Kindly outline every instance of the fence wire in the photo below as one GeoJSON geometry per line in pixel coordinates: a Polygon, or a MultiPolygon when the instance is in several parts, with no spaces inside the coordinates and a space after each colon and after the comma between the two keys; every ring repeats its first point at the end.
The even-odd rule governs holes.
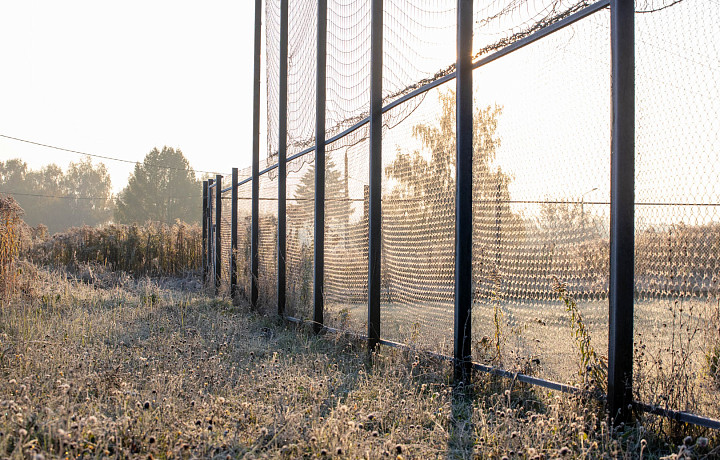
{"type": "MultiPolygon", "coordinates": [[[[259,182],[259,244],[258,255],[259,259],[258,278],[258,286],[259,304],[261,309],[269,313],[275,313],[277,309],[277,221],[278,212],[277,199],[278,195],[277,186],[277,177],[276,170],[260,175],[259,182]]],[[[267,165],[261,162],[260,171],[264,170],[267,165]]]]}
{"type": "Polygon", "coordinates": [[[368,155],[369,149],[368,130],[365,126],[355,135],[363,141],[357,142],[353,138],[347,137],[329,145],[326,156],[325,245],[325,299],[326,323],[331,326],[353,330],[363,334],[367,331],[368,231],[368,155]]]}
{"type": "MultiPolygon", "coordinates": [[[[290,156],[314,145],[315,129],[316,62],[317,12],[316,2],[304,2],[290,1],[288,16],[288,72],[287,155],[290,156]]],[[[292,196],[292,192],[288,190],[288,197],[292,196]]],[[[310,161],[312,156],[304,156],[310,161]]]]}
{"type": "MultiPolygon", "coordinates": [[[[237,250],[236,254],[237,266],[237,288],[239,297],[249,302],[251,289],[250,253],[251,233],[251,202],[252,182],[248,182],[238,187],[238,207],[237,230],[237,250]]],[[[239,178],[249,177],[251,172],[249,167],[239,171],[239,178]]]]}
{"type": "Polygon", "coordinates": [[[303,318],[312,317],[314,243],[315,169],[312,153],[288,165],[287,188],[286,253],[287,267],[286,265],[287,314],[294,317],[303,318]]]}
{"type": "MultiPolygon", "coordinates": [[[[578,325],[602,362],[607,359],[610,225],[611,64],[609,9],[602,9],[518,50],[477,68],[473,73],[475,115],[473,126],[473,360],[560,382],[583,383],[578,325]],[[559,286],[567,290],[567,303],[559,296],[559,286]]],[[[720,43],[715,32],[720,22],[720,9],[699,0],[636,0],[636,73],[635,336],[634,359],[634,398],[648,404],[720,419],[720,298],[720,198],[718,150],[720,131],[720,43]]],[[[452,80],[409,99],[409,93],[455,72],[456,0],[385,0],[384,15],[383,104],[403,101],[383,114],[381,338],[409,343],[427,350],[450,353],[453,335],[455,206],[455,84],[452,80]]],[[[326,137],[330,138],[354,126],[355,130],[326,144],[325,255],[325,318],[328,325],[365,333],[367,325],[369,128],[358,124],[368,116],[370,75],[370,0],[328,0],[326,137]]],[[[287,313],[306,318],[312,316],[315,160],[313,151],[287,164],[287,313]]],[[[288,123],[288,156],[314,146],[316,3],[298,0],[289,2],[288,123]]],[[[565,18],[594,2],[571,0],[474,1],[473,60],[477,62],[565,18]]],[[[260,176],[259,273],[260,303],[268,313],[276,312],[277,176],[277,169],[260,176]]],[[[278,146],[279,0],[266,1],[267,157],[259,169],[275,164],[278,146]]],[[[249,186],[242,188],[238,230],[240,283],[249,292],[249,186]]],[[[221,226],[229,228],[230,210],[226,208],[221,226]]],[[[223,233],[223,258],[229,258],[223,233]]]]}
{"type": "Polygon", "coordinates": [[[474,127],[474,219],[473,223],[475,299],[473,314],[476,360],[518,371],[532,371],[534,375],[561,382],[578,380],[581,369],[578,345],[573,338],[573,327],[565,303],[559,298],[555,283],[563,283],[575,300],[594,347],[603,355],[607,355],[607,320],[609,204],[610,180],[610,73],[609,13],[600,12],[504,58],[476,70],[473,76],[476,89],[474,127]]]}
{"type": "Polygon", "coordinates": [[[637,5],[639,10],[653,12],[636,14],[636,73],[637,109],[636,202],[635,241],[636,245],[635,358],[635,396],[638,400],[669,409],[692,411],[701,415],[720,418],[718,358],[720,354],[720,317],[718,292],[720,269],[720,135],[720,44],[716,36],[720,19],[720,7],[695,0],[686,0],[670,7],[668,2],[646,2],[637,5]]]}
{"type": "Polygon", "coordinates": [[[423,348],[442,353],[450,353],[452,349],[454,308],[455,176],[454,160],[455,144],[455,123],[454,102],[450,83],[430,92],[427,96],[428,102],[418,108],[413,101],[397,107],[384,115],[390,120],[405,119],[399,125],[385,129],[383,136],[383,164],[384,168],[382,206],[381,322],[383,336],[391,340],[413,343],[423,348]]]}
{"type": "Polygon", "coordinates": [[[411,87],[436,79],[438,71],[454,67],[456,51],[456,10],[457,0],[424,0],[420,1],[402,0],[384,1],[384,31],[383,94],[384,102],[388,103],[407,93],[411,87]]]}
{"type": "Polygon", "coordinates": [[[327,137],[334,136],[366,116],[369,110],[368,90],[370,81],[370,2],[353,0],[328,0],[327,22],[326,115],[327,137]]]}
{"type": "Polygon", "coordinates": [[[270,158],[276,155],[278,150],[279,126],[279,87],[280,37],[280,0],[268,0],[263,2],[265,15],[265,32],[264,36],[265,40],[266,100],[267,108],[266,115],[267,137],[267,157],[270,158]]]}
{"type": "MultiPolygon", "coordinates": [[[[220,231],[221,237],[221,274],[220,295],[230,295],[230,259],[232,254],[231,247],[231,208],[232,204],[231,197],[231,191],[222,192],[222,206],[220,231]]],[[[230,184],[226,177],[223,182],[223,188],[230,184]]]]}

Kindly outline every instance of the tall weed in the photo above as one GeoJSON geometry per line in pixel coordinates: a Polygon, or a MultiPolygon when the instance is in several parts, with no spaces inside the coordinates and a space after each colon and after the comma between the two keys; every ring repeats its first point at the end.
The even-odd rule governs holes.
{"type": "Polygon", "coordinates": [[[21,248],[21,244],[22,228],[24,224],[21,218],[23,214],[23,210],[11,196],[0,196],[0,297],[4,297],[9,293],[14,290],[15,280],[14,265],[21,248]]]}
{"type": "Polygon", "coordinates": [[[150,222],[143,225],[110,225],[94,228],[86,226],[71,229],[66,232],[57,234],[46,240],[33,246],[28,255],[33,262],[45,265],[75,268],[83,264],[96,264],[108,267],[110,270],[127,272],[136,276],[151,275],[180,275],[199,270],[201,265],[201,231],[199,226],[186,224],[178,221],[173,226],[150,222]]]}
{"type": "Polygon", "coordinates": [[[592,344],[589,330],[573,296],[568,291],[566,285],[559,281],[558,277],[554,277],[554,288],[560,300],[564,302],[569,317],[572,334],[573,339],[579,353],[578,372],[585,389],[600,394],[604,394],[607,389],[607,364],[606,359],[598,354],[592,344]]]}

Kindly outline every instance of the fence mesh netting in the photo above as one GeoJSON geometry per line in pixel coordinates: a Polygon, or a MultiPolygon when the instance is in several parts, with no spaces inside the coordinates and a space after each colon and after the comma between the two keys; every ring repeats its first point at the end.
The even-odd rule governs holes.
{"type": "MultiPolygon", "coordinates": [[[[238,186],[237,221],[237,250],[235,254],[237,266],[237,287],[240,298],[249,299],[250,293],[250,250],[251,182],[238,186]]],[[[230,285],[231,281],[230,262],[232,255],[231,237],[232,229],[232,193],[230,189],[222,193],[222,199],[221,224],[219,229],[221,237],[221,267],[220,287],[219,294],[224,295],[230,295],[230,285]]],[[[248,178],[251,173],[251,168],[247,167],[238,171],[239,178],[248,178]]],[[[224,190],[231,184],[225,183],[224,190]]]]}
{"type": "Polygon", "coordinates": [[[609,13],[601,12],[582,20],[544,39],[475,71],[473,77],[476,90],[474,126],[474,177],[473,264],[476,287],[473,314],[476,359],[561,382],[577,380],[580,363],[567,306],[558,295],[557,284],[562,283],[575,300],[594,347],[603,355],[607,354],[608,305],[607,301],[610,164],[610,72],[609,13]]]}
{"type": "Polygon", "coordinates": [[[416,102],[405,103],[386,113],[385,128],[383,135],[383,166],[381,286],[381,324],[383,336],[393,340],[412,343],[427,349],[447,353],[452,352],[454,297],[454,250],[455,170],[454,166],[455,126],[454,100],[448,84],[428,93],[426,103],[418,108],[416,102]],[[394,120],[404,120],[393,126],[394,120]]]}
{"type": "MultiPolygon", "coordinates": [[[[277,312],[277,223],[278,209],[277,200],[278,196],[277,181],[277,170],[275,169],[259,176],[259,234],[258,257],[259,261],[258,276],[258,285],[259,305],[262,310],[271,313],[277,312]]],[[[266,169],[267,164],[261,160],[260,171],[266,169]]]]}
{"type": "MultiPolygon", "coordinates": [[[[237,226],[237,287],[240,298],[250,300],[251,278],[250,264],[251,212],[252,182],[247,182],[238,187],[238,203],[237,207],[238,211],[237,226]]],[[[245,168],[239,172],[239,178],[246,178],[250,176],[251,168],[245,168]]]]}
{"type": "Polygon", "coordinates": [[[329,0],[328,5],[327,20],[326,103],[326,122],[328,138],[349,127],[367,115],[369,110],[370,58],[370,2],[360,1],[345,1],[329,0]]]}
{"type": "Polygon", "coordinates": [[[325,243],[325,298],[326,324],[363,333],[367,331],[368,231],[368,157],[369,147],[367,127],[363,127],[353,136],[346,137],[327,146],[326,158],[325,243]]]}
{"type": "Polygon", "coordinates": [[[703,2],[687,0],[662,10],[663,3],[642,5],[642,10],[652,12],[636,14],[636,85],[637,97],[636,186],[636,223],[635,382],[636,398],[651,404],[720,418],[720,401],[718,397],[720,345],[720,319],[718,292],[720,269],[720,151],[720,43],[717,39],[720,7],[703,2]]]}
{"type": "Polygon", "coordinates": [[[265,18],[265,32],[264,36],[265,40],[266,101],[267,109],[266,115],[267,139],[267,157],[272,159],[278,150],[279,129],[278,125],[279,119],[279,79],[280,41],[280,2],[270,0],[264,2],[265,18]]]}
{"type": "MultiPolygon", "coordinates": [[[[608,349],[611,107],[610,11],[605,7],[525,47],[474,69],[473,236],[473,360],[562,382],[583,384],[578,328],[604,364],[608,349]]],[[[636,5],[637,98],[635,347],[634,351],[636,399],[664,407],[719,418],[720,303],[717,295],[720,273],[720,198],[718,150],[720,127],[720,44],[716,37],[720,10],[697,0],[637,0],[636,5]]],[[[450,354],[453,336],[455,205],[455,81],[451,80],[383,112],[381,336],[430,350],[450,354]]],[[[366,124],[326,145],[325,314],[327,324],[365,333],[367,320],[369,130],[366,124]]],[[[385,105],[455,71],[456,0],[385,0],[384,5],[383,101],[385,105]]],[[[328,0],[326,137],[330,138],[368,117],[370,74],[370,0],[328,0]]],[[[287,163],[287,313],[304,318],[312,317],[315,183],[315,154],[311,152],[287,163]]],[[[287,153],[289,157],[315,145],[316,2],[290,1],[289,14],[287,153]]],[[[475,62],[585,8],[593,2],[569,0],[474,1],[473,58],[475,62]]],[[[260,176],[260,302],[269,313],[276,310],[277,169],[260,176]]],[[[280,0],[266,1],[267,157],[261,170],[278,161],[280,0]]],[[[248,291],[250,184],[242,187],[238,237],[241,286],[248,291]]],[[[229,225],[230,209],[223,209],[223,227],[229,225]]],[[[223,258],[230,255],[223,232],[223,258]]]]}
{"type": "Polygon", "coordinates": [[[312,317],[313,293],[314,232],[315,180],[315,167],[312,153],[288,164],[287,187],[286,238],[286,288],[287,302],[286,313],[291,316],[305,318],[312,317]]]}
{"type": "MultiPolygon", "coordinates": [[[[221,280],[220,293],[227,296],[230,292],[230,268],[231,246],[231,191],[222,192],[221,201],[222,205],[221,216],[221,224],[219,230],[221,237],[221,249],[220,253],[221,257],[221,280]]],[[[226,188],[228,184],[226,180],[223,187],[226,188]]]]}

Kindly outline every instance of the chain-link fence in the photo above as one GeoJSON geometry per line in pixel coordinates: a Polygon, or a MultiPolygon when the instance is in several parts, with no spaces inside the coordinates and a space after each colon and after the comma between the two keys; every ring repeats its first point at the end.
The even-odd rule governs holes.
{"type": "Polygon", "coordinates": [[[206,266],[213,281],[220,256],[218,291],[252,301],[253,288],[259,293],[255,308],[372,337],[462,359],[471,358],[478,368],[511,372],[543,386],[607,395],[611,406],[634,398],[636,408],[720,428],[720,181],[720,141],[720,43],[714,30],[720,25],[720,9],[697,0],[636,0],[633,13],[626,1],[524,0],[520,2],[451,0],[359,0],[347,1],[267,0],[264,9],[267,92],[267,159],[239,173],[238,185],[223,182],[221,218],[217,226],[216,188],[210,185],[206,205],[206,266]],[[456,94],[472,95],[472,117],[466,131],[456,94]],[[459,243],[465,233],[470,240],[471,264],[461,273],[459,243]],[[471,207],[458,191],[463,173],[472,178],[471,207]],[[459,26],[458,6],[472,4],[472,26],[459,26]],[[471,36],[471,55],[456,59],[457,40],[471,36]],[[317,150],[323,155],[324,176],[315,171],[317,150]],[[257,247],[253,248],[253,212],[257,212],[257,247]],[[286,176],[278,176],[278,162],[285,158],[286,176]],[[468,233],[458,226],[464,215],[469,217],[468,233]],[[285,229],[283,248],[278,244],[278,226],[285,229]],[[470,130],[473,148],[461,151],[470,130]],[[278,261],[285,261],[285,277],[278,277],[278,261]],[[317,149],[318,133],[325,133],[322,151],[317,149]],[[380,164],[380,175],[371,177],[372,166],[380,164]],[[467,59],[469,73],[455,63],[467,59]],[[469,81],[470,92],[456,93],[469,81]],[[372,50],[381,47],[381,63],[372,50]],[[316,65],[322,54],[327,65],[316,65]]]}

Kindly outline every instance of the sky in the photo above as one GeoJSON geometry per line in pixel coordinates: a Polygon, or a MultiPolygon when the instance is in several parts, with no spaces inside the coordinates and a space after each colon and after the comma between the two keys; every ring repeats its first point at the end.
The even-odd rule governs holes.
{"type": "MultiPolygon", "coordinates": [[[[21,1],[0,0],[0,56],[3,62],[0,77],[0,134],[84,152],[141,162],[150,149],[166,146],[180,148],[194,169],[229,174],[231,167],[247,167],[251,164],[252,98],[254,2],[221,0],[203,2],[168,0],[108,2],[92,0],[43,0],[21,1]]],[[[20,157],[34,170],[53,162],[65,169],[71,161],[80,161],[83,156],[0,138],[0,161],[20,157]]],[[[134,165],[102,159],[109,170],[114,191],[118,193],[125,185],[134,165]]]]}
{"type": "MultiPolygon", "coordinates": [[[[139,161],[154,147],[179,147],[196,170],[229,173],[232,167],[246,168],[251,163],[253,2],[222,0],[200,2],[162,0],[113,2],[82,0],[51,1],[47,0],[18,1],[0,0],[0,134],[90,153],[139,161]]],[[[589,191],[585,201],[607,202],[609,195],[609,125],[610,121],[609,14],[606,10],[473,73],[478,104],[503,106],[498,133],[502,138],[496,165],[514,178],[510,189],[515,199],[556,199],[577,201],[589,191]]],[[[720,40],[712,32],[720,20],[720,8],[707,7],[701,0],[687,0],[657,13],[636,15],[637,146],[636,189],[638,202],[717,203],[720,193],[718,150],[720,135],[720,40]]],[[[386,47],[387,65],[396,62],[395,74],[409,78],[408,62],[430,71],[447,60],[447,51],[427,49],[422,30],[414,35],[406,31],[398,37],[407,47],[386,47]],[[418,64],[416,55],[425,55],[426,61],[418,64]]],[[[0,160],[20,157],[35,169],[52,162],[64,167],[83,156],[32,146],[0,137],[0,160]]],[[[407,127],[417,122],[433,122],[434,96],[430,97],[415,118],[398,128],[396,147],[416,146],[407,127]]],[[[720,219],[718,208],[665,207],[678,213],[674,221],[703,222],[720,219]]],[[[115,193],[123,188],[134,165],[106,160],[115,193]]],[[[260,153],[264,158],[266,133],[264,113],[261,114],[260,153]]],[[[366,178],[366,164],[358,164],[354,175],[366,178]]],[[[453,27],[452,21],[435,24],[441,32],[453,27]]],[[[648,214],[667,218],[667,212],[649,208],[648,214]]],[[[384,156],[389,162],[395,149],[388,145],[384,156]]]]}

